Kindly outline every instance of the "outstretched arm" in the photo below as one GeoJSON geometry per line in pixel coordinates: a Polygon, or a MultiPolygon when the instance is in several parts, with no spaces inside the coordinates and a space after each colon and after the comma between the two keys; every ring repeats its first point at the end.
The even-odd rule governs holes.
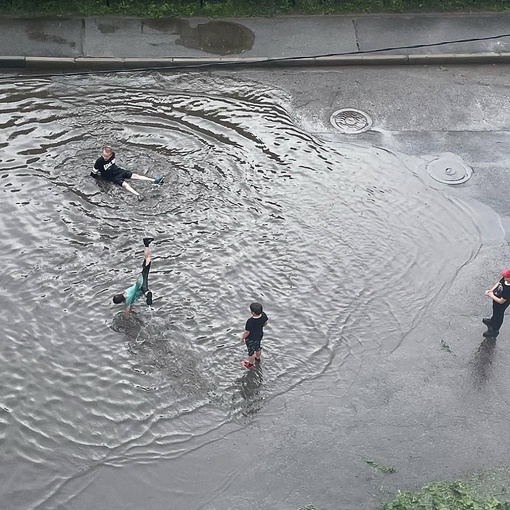
{"type": "Polygon", "coordinates": [[[501,305],[505,303],[506,303],[507,300],[501,297],[498,297],[494,295],[493,290],[488,290],[484,293],[494,301],[501,305]]]}

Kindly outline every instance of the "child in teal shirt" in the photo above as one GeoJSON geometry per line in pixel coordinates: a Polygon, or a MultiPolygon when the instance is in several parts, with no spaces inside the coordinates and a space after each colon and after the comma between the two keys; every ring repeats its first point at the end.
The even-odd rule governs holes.
{"type": "Polygon", "coordinates": [[[148,279],[151,263],[150,249],[149,245],[155,239],[151,238],[143,238],[144,248],[144,260],[142,266],[142,271],[137,278],[136,282],[122,293],[113,296],[113,301],[115,304],[126,303],[126,307],[124,313],[125,317],[128,317],[130,313],[132,304],[143,295],[146,297],[146,302],[149,306],[152,305],[152,293],[149,289],[148,284],[148,279]]]}

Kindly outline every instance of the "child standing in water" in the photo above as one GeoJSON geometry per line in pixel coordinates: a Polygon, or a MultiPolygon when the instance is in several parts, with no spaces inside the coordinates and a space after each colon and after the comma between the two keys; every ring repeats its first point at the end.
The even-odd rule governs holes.
{"type": "Polygon", "coordinates": [[[504,319],[505,310],[510,306],[510,269],[506,269],[501,272],[503,278],[490,289],[485,291],[485,295],[492,299],[492,317],[482,319],[482,322],[487,326],[488,330],[482,334],[484,337],[495,338],[499,335],[499,331],[504,319]]]}
{"type": "Polygon", "coordinates": [[[261,341],[263,337],[263,328],[267,323],[268,319],[267,315],[263,312],[263,308],[261,304],[256,302],[250,304],[251,317],[246,321],[245,329],[241,335],[241,342],[245,342],[248,350],[248,360],[243,360],[242,365],[249,370],[255,368],[255,362],[260,361],[261,355],[261,341]]]}

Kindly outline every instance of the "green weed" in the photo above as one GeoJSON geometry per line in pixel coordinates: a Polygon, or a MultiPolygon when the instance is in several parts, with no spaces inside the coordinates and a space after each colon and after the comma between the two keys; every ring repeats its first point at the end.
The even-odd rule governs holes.
{"type": "Polygon", "coordinates": [[[405,492],[399,491],[394,501],[384,504],[383,510],[510,510],[510,503],[506,502],[501,502],[494,496],[481,493],[472,485],[459,481],[454,481],[450,482],[432,482],[422,487],[420,491],[414,492],[405,492]]]}
{"type": "Polygon", "coordinates": [[[442,339],[440,344],[442,349],[451,354],[455,355],[453,351],[449,345],[443,340],[442,339]]]}
{"type": "Polygon", "coordinates": [[[372,459],[365,459],[365,462],[369,465],[375,469],[385,473],[395,473],[396,469],[392,466],[387,466],[379,464],[379,463],[372,459]]]}

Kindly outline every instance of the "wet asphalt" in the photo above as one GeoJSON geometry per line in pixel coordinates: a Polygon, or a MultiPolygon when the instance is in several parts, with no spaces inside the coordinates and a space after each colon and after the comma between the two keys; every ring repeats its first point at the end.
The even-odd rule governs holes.
{"type": "MultiPolygon", "coordinates": [[[[379,146],[408,155],[456,153],[475,171],[470,180],[460,186],[448,186],[429,180],[429,184],[479,217],[482,246],[478,254],[445,285],[443,294],[425,308],[420,321],[405,338],[398,353],[382,357],[379,366],[361,367],[351,387],[339,385],[335,373],[326,374],[318,381],[308,381],[273,399],[255,419],[221,432],[217,440],[183,456],[150,465],[128,464],[121,469],[103,466],[68,505],[68,509],[117,508],[175,509],[185,503],[194,509],[295,509],[311,503],[319,510],[348,509],[376,509],[398,489],[414,489],[431,480],[463,478],[484,470],[506,465],[510,456],[510,435],[508,431],[510,333],[503,332],[495,343],[483,339],[480,319],[490,311],[483,291],[494,282],[502,268],[510,265],[508,245],[510,210],[508,163],[509,131],[507,65],[369,67],[238,71],[237,76],[273,83],[293,95],[296,116],[308,131],[331,142],[353,141],[352,137],[336,133],[327,122],[334,109],[349,105],[371,113],[375,129],[356,137],[355,143],[379,146]],[[394,474],[383,473],[366,465],[367,458],[395,468],[394,474]]],[[[220,56],[270,58],[338,53],[504,34],[509,29],[510,14],[327,17],[226,20],[173,20],[157,22],[121,18],[65,20],[1,20],[0,43],[1,55],[61,58],[93,57],[144,58],[188,57],[216,59],[220,56]]],[[[492,40],[392,51],[413,54],[508,52],[508,37],[492,40]]]]}

